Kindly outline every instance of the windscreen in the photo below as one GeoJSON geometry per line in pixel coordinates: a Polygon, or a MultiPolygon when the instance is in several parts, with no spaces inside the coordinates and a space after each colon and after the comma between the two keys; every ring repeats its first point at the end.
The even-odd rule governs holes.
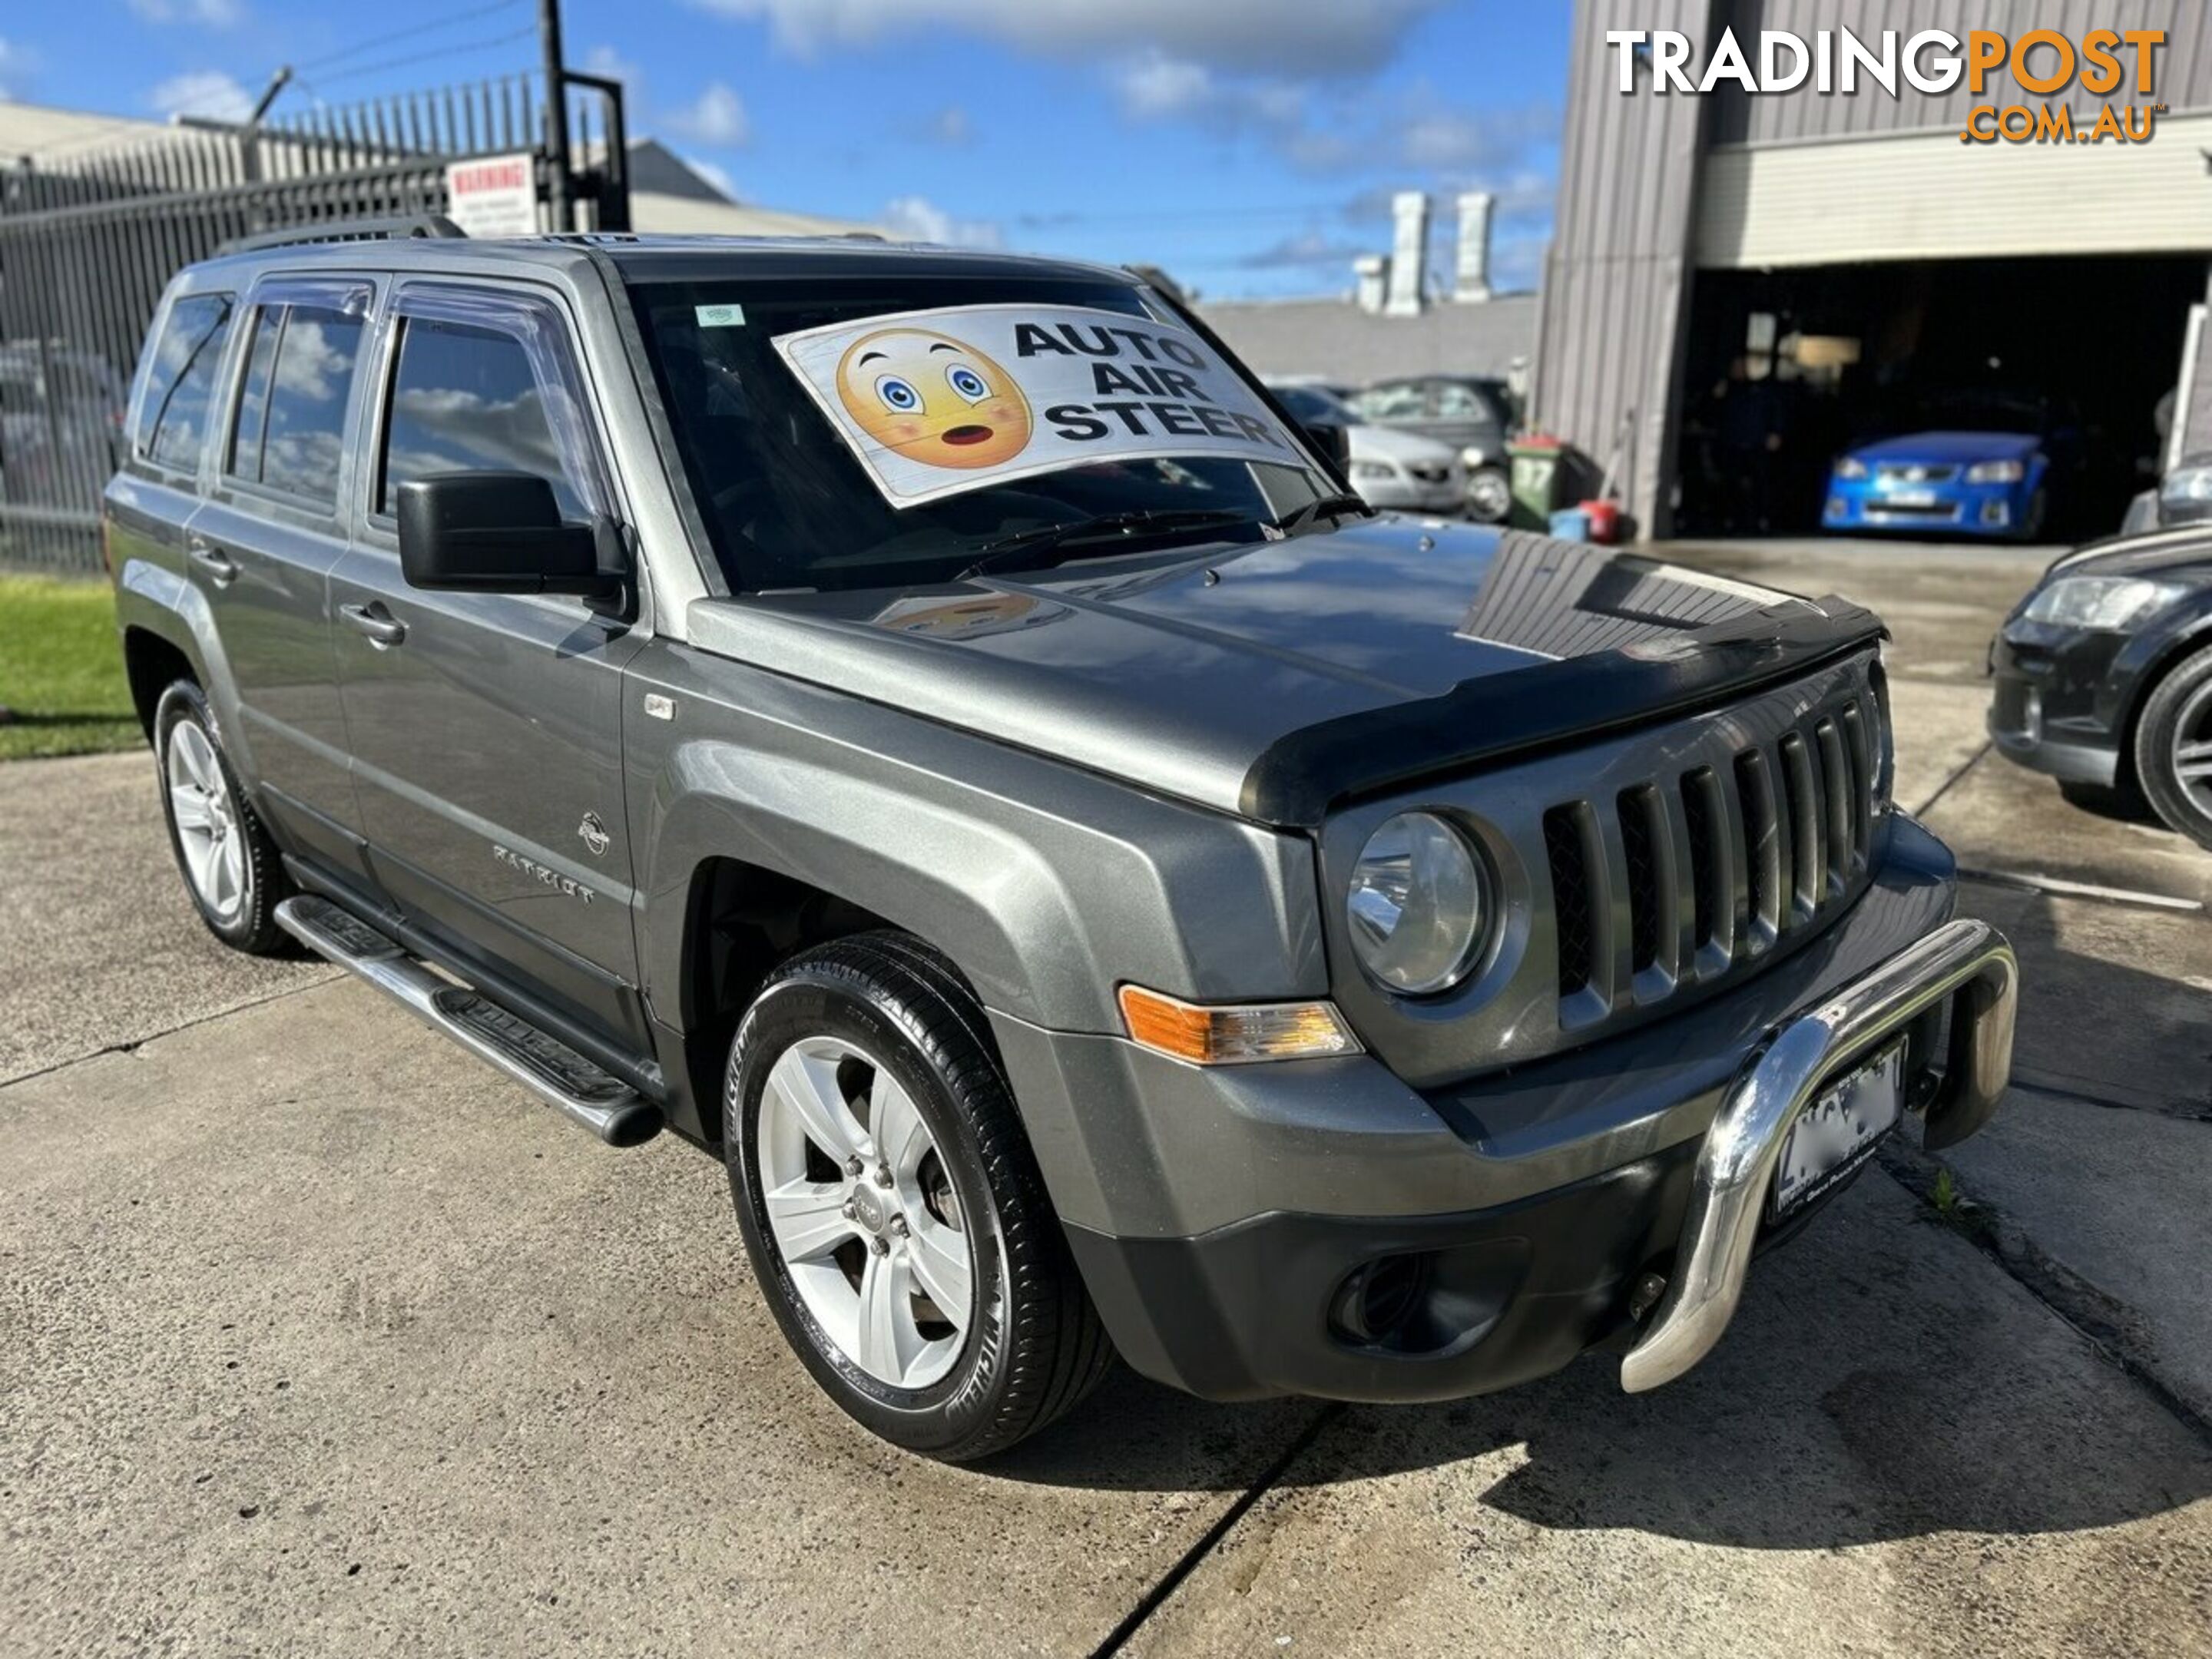
{"type": "MultiPolygon", "coordinates": [[[[1200,522],[1207,540],[1256,541],[1283,515],[1333,490],[1237,367],[1197,344],[1134,285],[1076,278],[918,278],[910,271],[881,276],[633,280],[631,298],[690,485],[726,580],[733,591],[823,591],[946,582],[988,555],[996,568],[1006,542],[1097,520],[1200,522]]],[[[1054,560],[1115,551],[1112,539],[1054,549],[1054,560]]]]}

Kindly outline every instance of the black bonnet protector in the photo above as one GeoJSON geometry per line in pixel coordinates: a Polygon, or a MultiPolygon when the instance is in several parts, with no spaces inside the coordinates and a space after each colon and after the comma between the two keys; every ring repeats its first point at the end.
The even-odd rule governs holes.
{"type": "Polygon", "coordinates": [[[1246,817],[1279,828],[1317,829],[1334,805],[1404,788],[1480,764],[1584,742],[1664,719],[1696,713],[1803,675],[1884,639],[1887,630],[1874,612],[1830,595],[1816,601],[1791,600],[1739,614],[1707,628],[1638,641],[1614,651],[1565,658],[1462,683],[1440,696],[1339,716],[1288,733],[1272,743],[1252,764],[1242,785],[1241,808],[1246,817]]]}

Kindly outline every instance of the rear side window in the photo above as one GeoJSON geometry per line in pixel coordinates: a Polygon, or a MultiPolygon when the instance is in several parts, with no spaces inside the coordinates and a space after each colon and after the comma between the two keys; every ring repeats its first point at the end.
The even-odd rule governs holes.
{"type": "Polygon", "coordinates": [[[343,435],[352,380],[364,326],[362,315],[317,306],[296,305],[288,308],[274,355],[262,440],[258,481],[265,486],[333,509],[337,501],[343,435]]]}
{"type": "Polygon", "coordinates": [[[1419,382],[1401,382],[1379,386],[1362,393],[1353,400],[1353,408],[1366,419],[1382,422],[1420,418],[1426,414],[1425,388],[1419,382]]]}
{"type": "Polygon", "coordinates": [[[1446,382],[1438,388],[1437,413],[1441,418],[1497,422],[1499,411],[1480,387],[1462,382],[1446,382]]]}
{"type": "Polygon", "coordinates": [[[134,452],[163,466],[189,471],[198,468],[210,423],[216,379],[224,352],[235,303],[232,295],[207,293],[182,297],[172,306],[149,364],[147,380],[132,435],[134,452]]]}
{"type": "Polygon", "coordinates": [[[550,482],[563,516],[577,520],[589,516],[584,492],[566,464],[529,351],[521,339],[493,329],[429,317],[409,317],[402,325],[377,507],[385,514],[395,512],[398,488],[403,483],[456,471],[497,470],[531,472],[550,482]]]}

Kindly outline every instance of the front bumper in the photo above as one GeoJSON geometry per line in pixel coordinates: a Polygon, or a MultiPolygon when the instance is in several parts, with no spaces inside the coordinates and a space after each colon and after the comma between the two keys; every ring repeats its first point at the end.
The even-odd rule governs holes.
{"type": "Polygon", "coordinates": [[[1851,533],[1958,534],[2011,538],[2027,533],[2033,487],[2027,483],[1972,484],[1956,479],[1905,492],[1918,498],[1908,506],[1869,481],[1832,478],[1823,512],[1823,528],[1851,533]]]}
{"type": "Polygon", "coordinates": [[[1072,1249],[1111,1335],[1136,1370],[1210,1398],[1292,1393],[1363,1400],[1431,1400],[1489,1391],[1551,1372],[1650,1313],[1656,1275],[1670,1286],[1663,1346],[1638,1370],[1676,1375],[1717,1337],[1741,1285],[1743,1208],[1720,1201],[1729,1192],[1763,1197],[1773,1147],[1803,1103],[1793,1084],[1809,1054],[1833,1073],[1894,1030],[1909,1028],[1910,1073],[1938,1139],[1970,1133],[1994,1103],[2010,1047],[2011,956],[1980,924],[1948,923],[1952,868],[1942,847],[1900,815],[1877,884],[1828,932],[1728,996],[1588,1048],[1423,1096],[1370,1057],[1206,1070],[1182,1066],[1112,1039],[1052,1036],[994,1016],[1002,1050],[1072,1249]],[[1363,1318],[1361,1279],[1410,1260],[1414,1279],[1402,1319],[1363,1318]],[[1948,1004],[1961,1036],[1936,1088],[1937,1036],[1948,1004]]]}
{"type": "Polygon", "coordinates": [[[1996,750],[2017,764],[2067,781],[2111,787],[2119,775],[2119,730],[2125,715],[2125,685],[2114,667],[2128,636],[2111,631],[2071,629],[2014,620],[1996,637],[1991,650],[1992,701],[1986,721],[1996,750]]]}

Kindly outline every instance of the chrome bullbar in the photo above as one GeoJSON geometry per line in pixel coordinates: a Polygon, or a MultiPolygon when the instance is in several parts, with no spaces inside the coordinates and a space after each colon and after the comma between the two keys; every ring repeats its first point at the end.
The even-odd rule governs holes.
{"type": "Polygon", "coordinates": [[[1990,1120],[2009,1079],[2017,997],[2018,963],[2005,937],[1984,922],[1955,920],[1777,1030],[1762,1055],[1732,1088],[1712,1123],[1700,1154],[1676,1267],[1657,1310],[1622,1364],[1621,1382],[1629,1392],[1647,1391],[1682,1376],[1713,1349],[1735,1312],[1784,1139],[1794,1121],[1844,1067],[1947,1000],[1951,1002],[1949,1051],[1942,1085],[1925,1112],[1924,1144],[1936,1149],[1966,1139],[1990,1120]]]}

